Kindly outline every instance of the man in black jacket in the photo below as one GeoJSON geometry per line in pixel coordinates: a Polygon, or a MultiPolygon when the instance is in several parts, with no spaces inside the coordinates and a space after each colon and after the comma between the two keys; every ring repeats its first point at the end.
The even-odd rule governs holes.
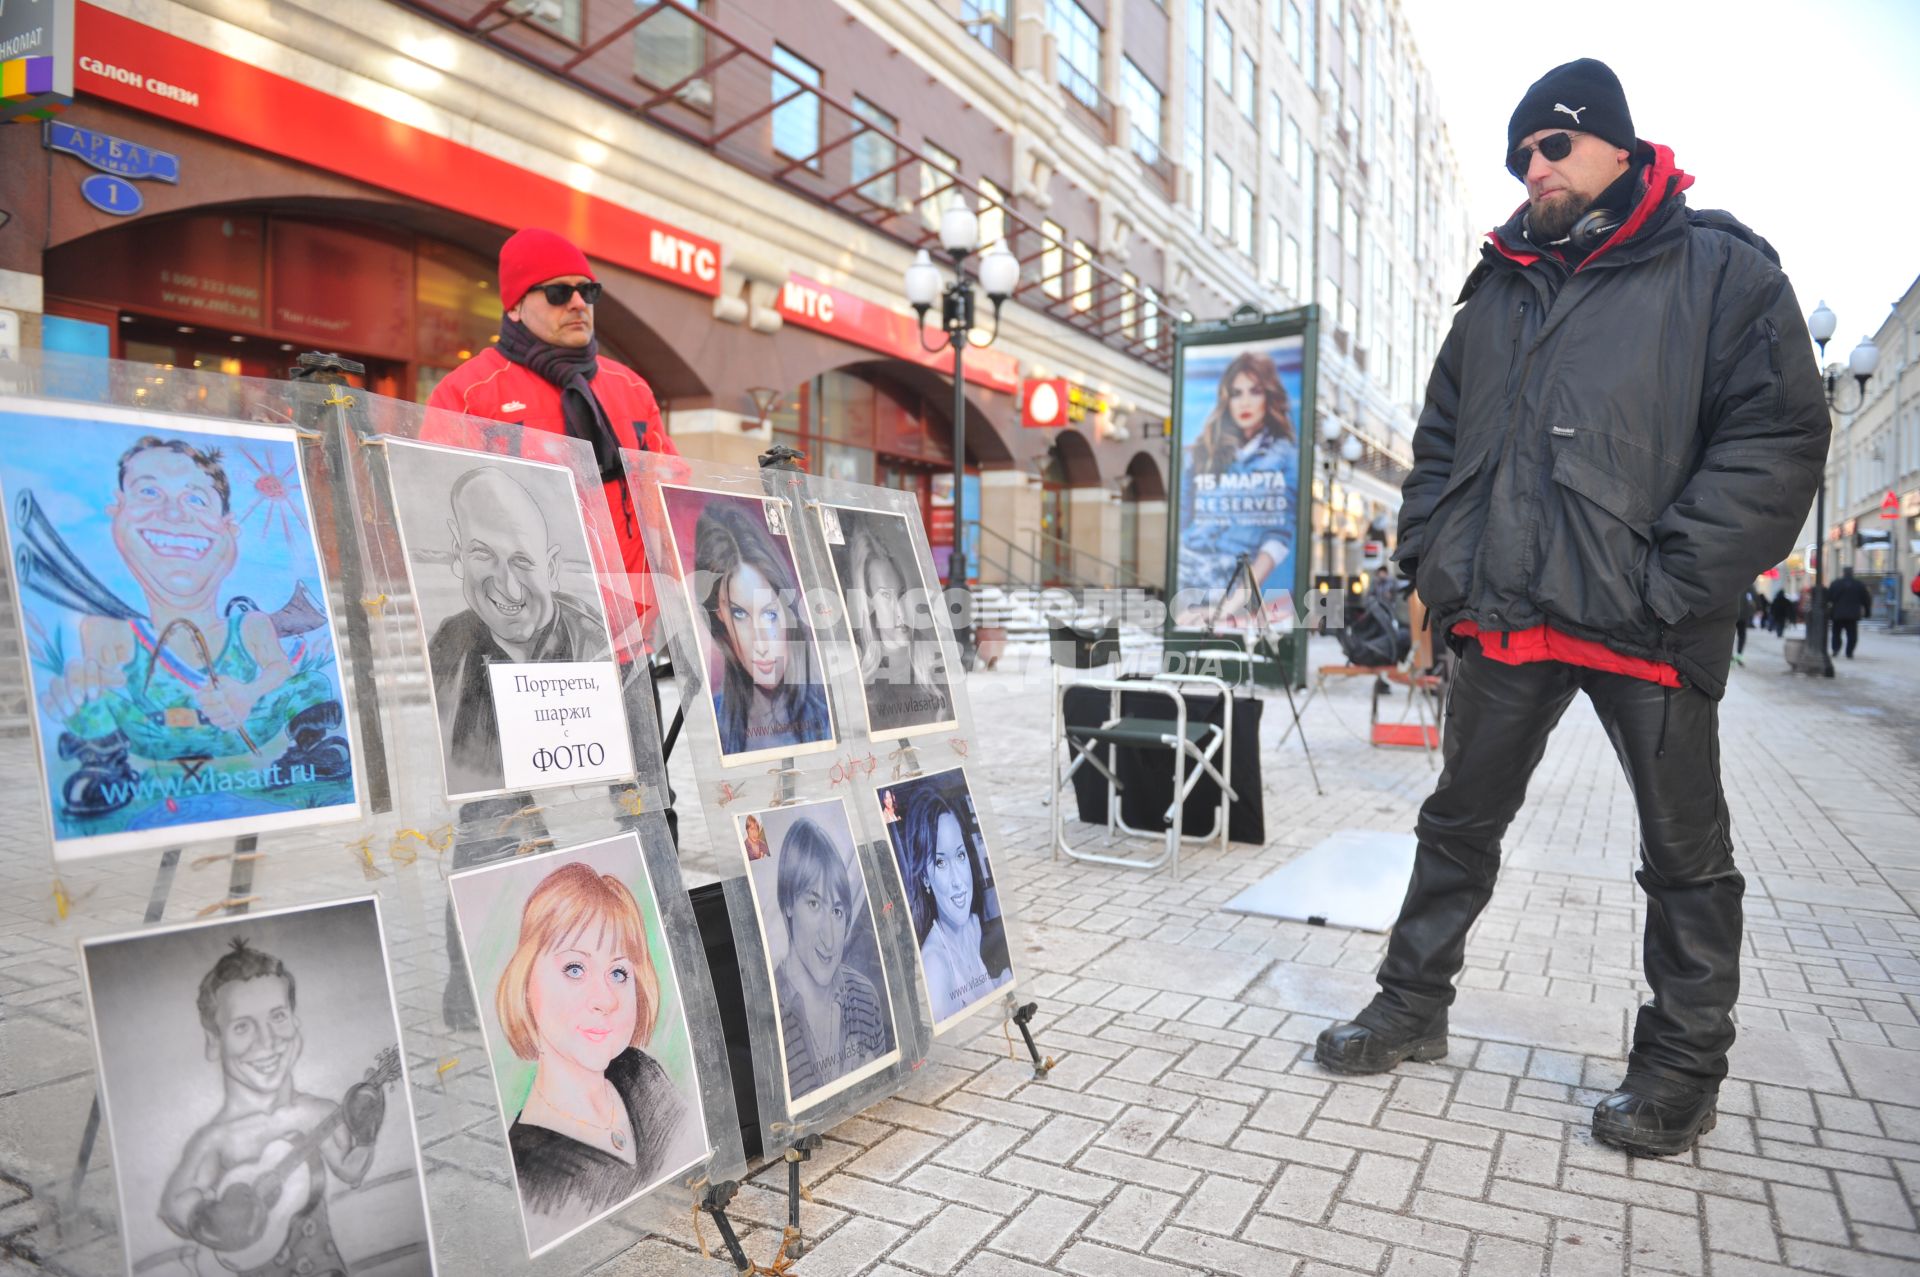
{"type": "Polygon", "coordinates": [[[1855,577],[1853,567],[1842,569],[1842,577],[1831,586],[1828,592],[1828,612],[1832,627],[1832,654],[1840,654],[1844,637],[1845,656],[1849,659],[1853,658],[1858,642],[1858,624],[1861,619],[1871,615],[1871,596],[1866,586],[1855,577]]]}
{"type": "Polygon", "coordinates": [[[1433,370],[1403,493],[1396,558],[1428,605],[1431,621],[1460,654],[1446,713],[1443,776],[1419,815],[1416,866],[1369,1006],[1320,1035],[1315,1057],[1335,1072],[1370,1073],[1447,1053],[1447,1015],[1470,927],[1492,894],[1504,835],[1552,730],[1576,692],[1586,692],[1627,772],[1643,832],[1639,879],[1648,901],[1643,966],[1654,997],[1639,1010],[1625,1081],[1594,1109],[1594,1136],[1642,1155],[1681,1153],[1711,1126],[1733,1032],[1744,882],[1735,865],[1718,769],[1717,708],[1730,666],[1734,614],[1755,575],[1785,557],[1809,509],[1826,451],[1830,424],[1805,322],[1770,246],[1727,214],[1690,212],[1680,194],[1691,184],[1666,148],[1637,140],[1620,82],[1604,64],[1584,59],[1556,68],[1530,87],[1510,120],[1508,168],[1527,185],[1528,201],[1491,235],[1433,370]]]}

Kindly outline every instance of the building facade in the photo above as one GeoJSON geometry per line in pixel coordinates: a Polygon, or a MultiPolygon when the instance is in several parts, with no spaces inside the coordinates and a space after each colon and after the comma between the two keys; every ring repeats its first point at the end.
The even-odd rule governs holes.
{"type": "Polygon", "coordinates": [[[1319,302],[1323,315],[1321,411],[1366,443],[1361,461],[1330,475],[1333,501],[1312,543],[1338,573],[1356,568],[1360,540],[1395,507],[1421,388],[1473,247],[1453,157],[1403,15],[1391,0],[626,0],[291,0],[268,8],[237,0],[77,2],[75,98],[61,125],[172,157],[174,180],[139,180],[134,207],[104,207],[85,198],[86,158],[35,127],[0,129],[7,220],[0,227],[0,307],[20,313],[25,343],[157,363],[275,376],[299,349],[333,349],[363,360],[374,390],[417,399],[496,331],[493,255],[512,228],[546,224],[580,241],[605,281],[602,344],[653,383],[677,444],[686,454],[745,462],[776,441],[802,447],[813,470],[916,491],[939,559],[952,544],[950,358],[926,352],[901,276],[953,200],[978,209],[985,243],[1004,242],[1023,262],[1022,286],[1000,314],[995,342],[967,358],[967,520],[980,520],[979,579],[1158,585],[1164,573],[1172,339],[1178,319],[1319,302]],[[1064,427],[1022,428],[1022,383],[1065,377],[1073,408],[1064,427]]]}
{"type": "MultiPolygon", "coordinates": [[[[1899,598],[1904,621],[1920,616],[1920,606],[1905,589],[1920,565],[1913,543],[1920,534],[1920,279],[1913,281],[1871,337],[1881,353],[1879,365],[1857,410],[1835,414],[1826,477],[1829,522],[1825,534],[1835,569],[1851,566],[1875,593],[1877,616],[1899,598]],[[1890,498],[1893,517],[1885,517],[1890,498]]],[[[1841,406],[1853,403],[1853,380],[1842,368],[1836,397],[1841,406]]]]}

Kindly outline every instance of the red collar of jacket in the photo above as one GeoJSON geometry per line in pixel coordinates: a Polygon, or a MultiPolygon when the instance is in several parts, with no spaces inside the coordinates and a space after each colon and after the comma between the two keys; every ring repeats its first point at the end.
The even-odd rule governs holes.
{"type": "MultiPolygon", "coordinates": [[[[1662,203],[1690,188],[1695,178],[1677,167],[1671,148],[1661,144],[1641,142],[1640,146],[1648,152],[1648,161],[1642,180],[1640,197],[1632,210],[1612,235],[1573,269],[1576,273],[1639,233],[1662,203]]],[[[1541,260],[1542,252],[1530,246],[1522,247],[1508,242],[1505,232],[1522,224],[1520,216],[1527,206],[1524,202],[1503,225],[1488,232],[1487,237],[1495,251],[1521,267],[1530,266],[1541,260]]]]}

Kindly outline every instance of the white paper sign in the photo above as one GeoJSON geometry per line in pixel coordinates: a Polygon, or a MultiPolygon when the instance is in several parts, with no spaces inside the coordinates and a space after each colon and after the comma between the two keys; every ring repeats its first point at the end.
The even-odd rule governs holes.
{"type": "Polygon", "coordinates": [[[536,788],[623,777],[633,774],[631,748],[621,695],[618,665],[612,661],[583,662],[497,663],[488,665],[502,749],[503,777],[508,787],[536,788]]]}

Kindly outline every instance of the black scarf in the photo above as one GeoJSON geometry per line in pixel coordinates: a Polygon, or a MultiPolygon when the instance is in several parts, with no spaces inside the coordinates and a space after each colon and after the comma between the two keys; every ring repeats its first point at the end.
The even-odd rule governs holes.
{"type": "Polygon", "coordinates": [[[621,479],[620,442],[590,385],[598,370],[597,337],[578,349],[545,343],[519,322],[505,315],[501,319],[499,349],[508,360],[526,367],[561,390],[566,434],[590,442],[603,483],[621,479]]]}

